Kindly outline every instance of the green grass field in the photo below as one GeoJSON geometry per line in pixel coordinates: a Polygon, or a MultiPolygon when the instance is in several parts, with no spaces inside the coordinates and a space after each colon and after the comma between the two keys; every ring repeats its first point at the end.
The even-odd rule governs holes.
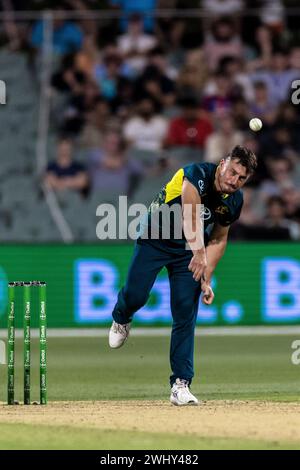
{"type": "MultiPolygon", "coordinates": [[[[124,348],[114,351],[109,350],[106,338],[51,338],[48,342],[48,391],[49,401],[78,401],[125,400],[144,401],[163,400],[168,404],[169,392],[168,379],[170,374],[168,358],[169,350],[169,337],[131,337],[124,348]]],[[[300,368],[291,364],[291,344],[297,338],[288,336],[232,337],[206,337],[196,338],[196,372],[192,390],[200,398],[205,401],[218,400],[260,400],[284,402],[300,402],[300,368]]],[[[249,436],[249,439],[225,438],[216,436],[212,438],[199,437],[193,434],[189,436],[178,436],[174,434],[133,431],[128,432],[83,428],[77,427],[68,433],[68,426],[58,426],[50,421],[49,426],[9,422],[4,423],[1,417],[11,410],[7,407],[2,407],[0,418],[0,449],[15,448],[64,448],[151,449],[270,448],[300,448],[300,442],[259,441],[249,436]],[[44,432],[36,432],[41,428],[44,432]]],[[[38,345],[36,340],[33,345],[33,385],[32,400],[38,399],[38,345]]],[[[17,341],[18,358],[16,398],[22,400],[22,342],[17,341]]],[[[6,367],[0,366],[0,401],[6,401],[6,367]]],[[[23,407],[18,407],[18,414],[22,413],[23,407]]]]}

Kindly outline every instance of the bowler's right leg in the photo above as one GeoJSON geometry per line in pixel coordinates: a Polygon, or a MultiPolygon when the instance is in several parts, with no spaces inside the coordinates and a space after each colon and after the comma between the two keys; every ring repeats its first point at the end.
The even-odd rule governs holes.
{"type": "Polygon", "coordinates": [[[121,347],[126,340],[129,334],[130,324],[132,320],[134,313],[144,306],[148,299],[152,287],[159,272],[168,260],[169,256],[165,252],[161,250],[152,243],[139,239],[136,244],[133,257],[129,269],[125,286],[119,292],[117,302],[112,313],[113,319],[114,320],[109,334],[109,343],[110,347],[115,349],[121,347]]]}

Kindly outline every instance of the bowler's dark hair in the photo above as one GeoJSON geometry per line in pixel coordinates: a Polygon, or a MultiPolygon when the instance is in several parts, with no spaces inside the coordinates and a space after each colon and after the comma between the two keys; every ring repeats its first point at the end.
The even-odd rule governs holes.
{"type": "Polygon", "coordinates": [[[247,169],[247,173],[249,174],[253,174],[257,168],[258,164],[256,154],[255,156],[254,152],[247,148],[242,146],[236,146],[229,155],[230,158],[236,160],[243,166],[247,169]]]}

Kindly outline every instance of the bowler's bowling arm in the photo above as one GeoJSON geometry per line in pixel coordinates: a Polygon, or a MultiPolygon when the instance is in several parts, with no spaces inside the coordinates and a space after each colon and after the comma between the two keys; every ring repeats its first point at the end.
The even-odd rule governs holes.
{"type": "Polygon", "coordinates": [[[202,212],[201,199],[197,190],[186,178],[183,182],[182,193],[181,195],[182,199],[182,206],[183,228],[184,234],[189,246],[193,253],[193,256],[188,267],[188,268],[193,274],[193,278],[198,282],[201,278],[207,265],[206,256],[206,252],[204,242],[204,224],[201,215],[202,212]]]}

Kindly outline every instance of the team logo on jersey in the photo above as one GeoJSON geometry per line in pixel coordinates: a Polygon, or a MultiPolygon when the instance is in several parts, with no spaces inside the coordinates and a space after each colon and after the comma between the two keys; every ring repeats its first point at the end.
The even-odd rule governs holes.
{"type": "Polygon", "coordinates": [[[203,193],[204,187],[205,184],[203,180],[199,180],[198,183],[198,184],[200,191],[201,195],[203,193]]]}
{"type": "Polygon", "coordinates": [[[202,220],[209,220],[211,217],[211,212],[209,208],[205,207],[204,206],[200,214],[200,217],[204,219],[202,220]]]}
{"type": "Polygon", "coordinates": [[[223,193],[221,197],[223,198],[221,199],[227,199],[229,196],[229,194],[223,193]]]}
{"type": "Polygon", "coordinates": [[[214,211],[217,213],[223,215],[229,212],[229,210],[227,206],[220,206],[214,211]]]}

